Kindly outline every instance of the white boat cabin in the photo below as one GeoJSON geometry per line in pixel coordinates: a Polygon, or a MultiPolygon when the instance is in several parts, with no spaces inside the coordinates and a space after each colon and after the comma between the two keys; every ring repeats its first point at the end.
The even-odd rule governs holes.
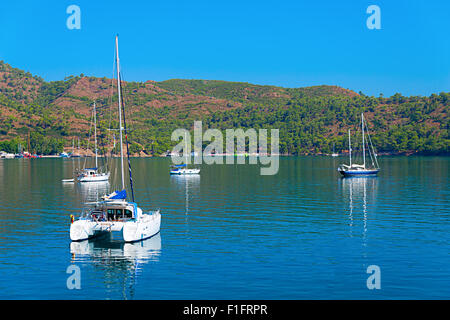
{"type": "Polygon", "coordinates": [[[97,168],[85,168],[87,169],[83,169],[83,171],[81,173],[82,176],[93,177],[94,177],[99,174],[97,168]]]}

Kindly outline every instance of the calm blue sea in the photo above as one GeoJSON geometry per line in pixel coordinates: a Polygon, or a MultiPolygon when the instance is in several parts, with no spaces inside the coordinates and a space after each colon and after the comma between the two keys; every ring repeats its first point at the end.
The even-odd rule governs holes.
{"type": "Polygon", "coordinates": [[[72,243],[69,238],[70,214],[78,216],[84,202],[93,200],[116,186],[118,181],[117,169],[112,169],[113,179],[110,185],[82,185],[60,182],[72,176],[73,168],[83,166],[84,159],[68,159],[0,160],[0,299],[450,299],[450,197],[449,172],[450,159],[446,157],[380,157],[381,172],[377,178],[341,178],[336,170],[338,164],[348,159],[321,157],[281,157],[278,175],[261,177],[259,165],[202,165],[200,177],[171,177],[168,172],[170,159],[132,158],[136,200],[143,209],[162,209],[161,233],[146,241],[134,244],[115,244],[99,241],[72,243]],[[380,289],[369,290],[367,286],[367,267],[378,265],[380,289]],[[67,288],[68,268],[73,265],[79,268],[81,289],[67,288]]]}

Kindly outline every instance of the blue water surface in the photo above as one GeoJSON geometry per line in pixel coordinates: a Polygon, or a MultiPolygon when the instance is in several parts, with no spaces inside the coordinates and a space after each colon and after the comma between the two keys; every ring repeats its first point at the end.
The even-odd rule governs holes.
{"type": "Polygon", "coordinates": [[[143,242],[128,244],[95,241],[72,243],[69,238],[70,214],[79,215],[84,202],[93,200],[112,189],[117,189],[119,177],[115,164],[112,170],[112,182],[107,185],[62,183],[61,179],[70,178],[74,169],[83,165],[84,159],[0,159],[0,299],[450,299],[450,226],[449,157],[380,157],[381,170],[377,178],[340,178],[336,167],[347,159],[322,157],[281,157],[278,174],[271,176],[261,176],[259,165],[202,165],[200,177],[169,176],[169,158],[134,158],[132,162],[137,204],[145,210],[161,208],[162,221],[160,234],[143,242]],[[69,289],[67,268],[73,265],[79,267],[81,289],[69,289]],[[372,265],[379,266],[381,289],[368,289],[367,281],[371,274],[366,271],[372,265]]]}

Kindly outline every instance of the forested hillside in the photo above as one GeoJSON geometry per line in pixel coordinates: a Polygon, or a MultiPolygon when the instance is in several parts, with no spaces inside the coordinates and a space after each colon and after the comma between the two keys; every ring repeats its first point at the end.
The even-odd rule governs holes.
{"type": "MultiPolygon", "coordinates": [[[[148,81],[144,83],[124,82],[124,97],[127,110],[127,122],[130,128],[131,152],[138,154],[163,154],[176,143],[170,140],[172,131],[177,128],[192,128],[194,120],[202,120],[204,131],[208,128],[229,129],[263,128],[280,130],[280,152],[284,154],[307,154],[330,153],[334,143],[336,151],[347,150],[347,131],[351,127],[355,140],[359,138],[360,114],[364,112],[373,142],[378,152],[419,154],[448,154],[450,142],[449,131],[449,108],[450,92],[435,93],[428,97],[394,95],[390,97],[373,97],[334,86],[319,86],[300,88],[286,88],[245,83],[208,80],[182,80],[175,79],[160,82],[148,81]]],[[[92,104],[95,100],[98,110],[100,139],[104,145],[111,143],[111,131],[107,128],[117,128],[117,96],[115,83],[112,79],[89,77],[82,75],[68,77],[60,81],[46,82],[41,78],[0,61],[0,150],[16,152],[19,143],[37,153],[50,154],[72,146],[73,139],[80,138],[81,145],[85,147],[89,135],[92,104]]]]}

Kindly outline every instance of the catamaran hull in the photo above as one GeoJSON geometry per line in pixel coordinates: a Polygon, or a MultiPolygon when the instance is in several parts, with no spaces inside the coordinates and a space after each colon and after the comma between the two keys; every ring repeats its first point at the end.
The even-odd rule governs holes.
{"type": "Polygon", "coordinates": [[[95,227],[96,223],[86,220],[77,220],[71,224],[70,231],[70,237],[72,241],[78,241],[87,240],[92,238],[99,234],[95,231],[95,227]]]}
{"type": "Polygon", "coordinates": [[[338,170],[344,177],[353,176],[375,176],[378,174],[379,170],[377,169],[373,170],[338,170]]]}
{"type": "Polygon", "coordinates": [[[160,215],[159,211],[152,214],[144,214],[139,221],[132,221],[126,222],[123,228],[123,241],[128,242],[134,242],[143,240],[151,237],[158,233],[160,230],[161,215],[160,215]]]}
{"type": "Polygon", "coordinates": [[[160,231],[161,214],[157,211],[152,214],[143,214],[139,220],[132,220],[124,222],[117,221],[115,222],[97,222],[89,220],[79,220],[72,222],[70,230],[70,237],[72,241],[83,241],[102,236],[109,236],[112,241],[135,242],[149,238],[156,234],[160,231]]]}

